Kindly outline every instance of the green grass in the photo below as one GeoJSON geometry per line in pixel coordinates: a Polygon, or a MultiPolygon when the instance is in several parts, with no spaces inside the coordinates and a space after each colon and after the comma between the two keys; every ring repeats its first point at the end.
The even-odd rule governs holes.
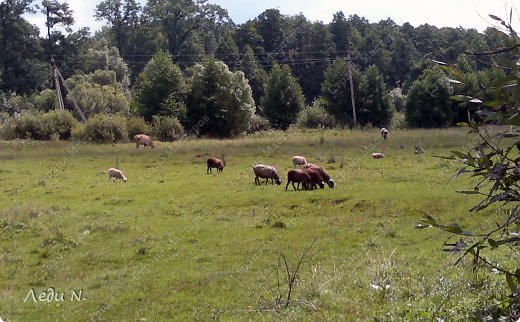
{"type": "Polygon", "coordinates": [[[95,145],[66,142],[0,142],[0,317],[7,321],[56,320],[78,321],[85,320],[230,320],[430,320],[439,316],[447,320],[470,319],[475,311],[490,303],[504,289],[503,280],[492,276],[471,274],[470,262],[454,268],[452,264],[458,257],[439,251],[448,235],[436,230],[417,230],[413,228],[425,213],[433,215],[441,221],[468,224],[472,229],[500,217],[491,211],[469,215],[467,210],[479,200],[454,192],[471,187],[472,182],[464,177],[449,181],[459,165],[435,157],[466,146],[474,139],[462,129],[393,131],[387,141],[381,141],[377,131],[317,131],[264,133],[233,140],[189,140],[172,143],[159,143],[156,150],[136,150],[133,144],[95,145]],[[295,154],[307,156],[307,161],[323,165],[336,182],[336,188],[311,191],[285,191],[286,171],[292,167],[291,158],[295,154]],[[317,236],[316,243],[300,268],[291,303],[286,309],[273,310],[279,279],[282,291],[287,284],[280,266],[280,255],[287,257],[291,269],[295,267],[302,253],[317,236]],[[282,186],[255,186],[251,166],[259,162],[275,165],[284,181],[282,186]],[[32,287],[38,294],[51,287],[66,294],[63,302],[23,302],[32,287]],[[206,175],[205,158],[225,155],[226,166],[223,172],[206,175]],[[104,170],[115,166],[122,168],[129,182],[110,184],[104,170]],[[84,301],[70,301],[73,290],[83,290],[84,301]],[[421,145],[427,152],[420,156],[414,154],[413,145],[421,145]],[[386,159],[372,160],[371,152],[384,152],[386,159]],[[372,285],[390,285],[387,289],[374,289],[372,285]]]}

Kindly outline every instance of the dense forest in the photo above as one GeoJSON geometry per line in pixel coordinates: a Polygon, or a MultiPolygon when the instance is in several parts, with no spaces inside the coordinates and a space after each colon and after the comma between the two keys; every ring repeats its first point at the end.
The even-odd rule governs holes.
{"type": "Polygon", "coordinates": [[[407,23],[399,25],[389,19],[372,23],[354,13],[336,12],[329,24],[309,21],[304,15],[287,16],[274,9],[268,9],[255,18],[242,24],[234,24],[225,8],[201,0],[150,0],[142,7],[134,0],[101,0],[92,16],[106,25],[94,34],[87,27],[73,32],[74,16],[67,3],[57,1],[7,0],[0,3],[0,105],[4,136],[39,139],[81,137],[99,141],[122,139],[137,132],[149,132],[165,140],[175,139],[184,134],[226,137],[269,128],[284,129],[290,127],[375,126],[446,127],[466,118],[479,108],[478,104],[455,105],[450,98],[457,85],[448,81],[437,66],[441,62],[454,66],[472,80],[473,90],[483,99],[491,99],[486,86],[503,74],[494,68],[490,57],[482,54],[506,46],[507,35],[491,26],[482,33],[474,29],[439,28],[427,24],[415,27],[407,23]],[[45,36],[23,17],[30,12],[46,16],[45,36]],[[63,93],[65,112],[60,110],[56,84],[63,93]],[[85,124],[75,124],[84,115],[85,124]]]}

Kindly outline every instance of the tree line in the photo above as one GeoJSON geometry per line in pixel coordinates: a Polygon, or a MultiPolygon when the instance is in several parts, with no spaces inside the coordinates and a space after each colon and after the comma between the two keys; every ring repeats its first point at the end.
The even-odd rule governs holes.
{"type": "Polygon", "coordinates": [[[66,106],[71,107],[74,100],[88,117],[99,114],[138,116],[151,123],[154,117],[176,118],[183,128],[193,126],[204,115],[211,119],[200,130],[200,135],[226,137],[257,129],[274,128],[285,129],[292,125],[309,127],[328,126],[392,126],[396,118],[402,116],[410,127],[441,127],[453,125],[479,109],[479,104],[472,101],[457,107],[450,98],[457,84],[450,83],[436,65],[435,61],[455,66],[472,82],[473,89],[486,98],[493,98],[486,90],[493,81],[503,76],[504,72],[492,68],[491,57],[474,55],[507,46],[508,36],[491,26],[481,33],[474,29],[454,28],[439,28],[427,24],[415,27],[407,23],[398,25],[390,19],[372,23],[355,14],[347,16],[341,11],[337,12],[330,23],[311,22],[302,14],[291,16],[281,14],[278,9],[269,9],[245,23],[235,24],[229,16],[227,10],[206,0],[149,1],[142,7],[134,0],[106,0],[98,3],[92,17],[105,23],[102,29],[92,34],[87,27],[73,32],[74,16],[67,3],[54,0],[6,0],[0,4],[0,43],[3,47],[0,57],[0,115],[4,123],[25,113],[48,112],[57,108],[52,71],[53,64],[59,68],[66,81],[62,84],[66,106]],[[43,15],[46,20],[45,36],[23,17],[30,13],[43,15]]]}

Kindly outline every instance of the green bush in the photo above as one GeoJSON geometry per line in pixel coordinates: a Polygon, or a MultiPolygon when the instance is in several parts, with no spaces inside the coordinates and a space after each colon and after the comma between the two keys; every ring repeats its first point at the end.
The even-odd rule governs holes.
{"type": "Polygon", "coordinates": [[[131,117],[127,120],[127,124],[128,136],[131,140],[137,134],[143,133],[144,134],[148,134],[148,135],[152,133],[152,128],[144,119],[144,118],[135,117],[131,117]]]}
{"type": "Polygon", "coordinates": [[[261,131],[265,131],[271,129],[271,125],[268,119],[259,115],[255,114],[254,114],[251,119],[247,133],[251,133],[249,134],[261,131]]]}
{"type": "Polygon", "coordinates": [[[62,140],[68,140],[71,136],[72,130],[77,122],[71,113],[68,111],[62,110],[64,111],[51,111],[43,115],[42,118],[43,127],[45,138],[43,138],[47,140],[53,138],[58,138],[62,140]]]}
{"type": "Polygon", "coordinates": [[[155,138],[161,141],[174,141],[180,139],[184,134],[184,129],[178,119],[174,117],[160,116],[153,116],[153,131],[155,138]]]}
{"type": "Polygon", "coordinates": [[[321,105],[319,101],[315,101],[312,105],[304,109],[298,113],[296,120],[296,125],[300,128],[320,128],[322,127],[331,128],[335,126],[335,119],[332,115],[328,113],[326,109],[321,105]]]}
{"type": "Polygon", "coordinates": [[[50,89],[46,89],[37,94],[33,95],[31,98],[35,108],[40,111],[48,112],[56,108],[57,104],[57,101],[55,91],[50,89]]]}
{"type": "Polygon", "coordinates": [[[109,143],[119,141],[123,141],[127,139],[128,135],[126,124],[126,119],[123,117],[118,115],[98,114],[93,116],[88,120],[84,130],[84,139],[94,142],[101,143],[109,143]]]}
{"type": "Polygon", "coordinates": [[[17,138],[21,139],[25,139],[46,140],[46,132],[45,127],[42,120],[43,118],[41,113],[35,112],[30,112],[22,115],[14,120],[14,131],[17,138]]]}
{"type": "Polygon", "coordinates": [[[86,140],[85,131],[86,125],[78,122],[74,127],[71,132],[71,140],[76,141],[82,141],[86,140]]]}
{"type": "Polygon", "coordinates": [[[15,125],[14,120],[10,119],[6,119],[8,120],[4,120],[0,126],[0,138],[3,140],[11,140],[16,139],[17,136],[15,130],[15,125]]]}

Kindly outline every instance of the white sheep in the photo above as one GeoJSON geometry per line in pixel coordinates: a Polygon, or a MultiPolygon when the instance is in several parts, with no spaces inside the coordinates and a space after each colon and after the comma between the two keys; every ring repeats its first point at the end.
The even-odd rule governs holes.
{"type": "Polygon", "coordinates": [[[383,153],[379,153],[379,152],[377,153],[372,153],[372,158],[375,159],[380,159],[384,158],[384,154],[383,153]]]}
{"type": "Polygon", "coordinates": [[[260,179],[258,178],[265,178],[266,180],[265,184],[267,185],[267,184],[270,178],[273,185],[275,181],[278,185],[280,185],[282,181],[279,177],[277,173],[277,171],[275,167],[268,165],[261,164],[258,164],[254,165],[253,170],[255,174],[255,184],[260,185],[260,179]]]}
{"type": "Polygon", "coordinates": [[[389,133],[389,130],[383,127],[383,128],[380,129],[381,136],[382,136],[385,141],[389,133]]]}
{"type": "Polygon", "coordinates": [[[308,163],[305,158],[306,157],[300,156],[294,156],[292,159],[294,166],[302,166],[308,163]]]}
{"type": "Polygon", "coordinates": [[[120,180],[126,183],[127,179],[126,177],[121,170],[114,168],[109,168],[107,171],[109,178],[109,182],[113,182],[114,180],[112,179],[118,180],[120,180]]]}

